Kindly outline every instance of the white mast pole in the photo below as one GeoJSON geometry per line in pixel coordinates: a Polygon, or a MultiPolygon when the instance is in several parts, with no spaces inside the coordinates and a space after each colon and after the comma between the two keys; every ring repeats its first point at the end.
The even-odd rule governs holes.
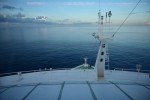
{"type": "Polygon", "coordinates": [[[101,36],[101,19],[100,16],[101,18],[101,13],[99,9],[98,16],[98,35],[101,36]]]}
{"type": "Polygon", "coordinates": [[[105,45],[106,45],[104,40],[103,37],[102,31],[103,21],[103,15],[102,17],[99,10],[98,15],[98,28],[99,30],[98,31],[99,35],[98,33],[99,37],[98,38],[100,42],[99,50],[98,53],[95,65],[95,67],[97,70],[97,77],[100,78],[104,78],[105,63],[105,59],[106,49],[105,45]]]}
{"type": "MultiPolygon", "coordinates": [[[[103,79],[105,74],[104,75],[105,70],[105,66],[106,52],[106,46],[108,41],[112,39],[112,37],[106,37],[103,33],[103,29],[102,31],[103,25],[103,16],[101,16],[101,13],[99,9],[98,16],[98,33],[96,34],[97,33],[93,33],[93,36],[99,40],[100,42],[99,50],[98,51],[97,58],[95,64],[95,68],[97,72],[97,78],[99,79],[103,79]]],[[[108,14],[109,18],[109,22],[110,22],[110,18],[112,14],[111,15],[111,11],[108,11],[110,12],[105,14],[108,14]]],[[[107,22],[107,19],[106,20],[107,22]]]]}

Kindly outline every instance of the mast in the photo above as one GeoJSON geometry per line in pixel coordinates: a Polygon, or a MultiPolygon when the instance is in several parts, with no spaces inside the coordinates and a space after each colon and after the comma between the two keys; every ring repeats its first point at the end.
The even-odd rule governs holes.
{"type": "Polygon", "coordinates": [[[100,37],[102,32],[101,31],[102,28],[101,27],[101,13],[99,9],[98,16],[98,33],[100,37]]]}
{"type": "MultiPolygon", "coordinates": [[[[105,74],[105,66],[106,52],[106,47],[109,40],[112,40],[113,37],[105,36],[107,35],[103,34],[103,19],[104,19],[102,15],[101,17],[101,13],[99,9],[98,16],[98,35],[97,33],[93,33],[93,36],[99,40],[100,42],[99,48],[96,61],[95,64],[95,68],[97,71],[97,78],[99,79],[103,79],[105,74]]],[[[111,15],[110,17],[108,12],[109,19],[109,23],[110,23],[110,19],[111,15]]],[[[110,10],[109,12],[111,12],[110,10]]]]}

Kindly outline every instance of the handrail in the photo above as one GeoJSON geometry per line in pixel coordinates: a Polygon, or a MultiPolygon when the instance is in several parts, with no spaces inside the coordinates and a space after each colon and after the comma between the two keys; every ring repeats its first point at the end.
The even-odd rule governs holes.
{"type": "Polygon", "coordinates": [[[53,68],[46,69],[48,68],[43,69],[39,68],[39,70],[34,70],[24,71],[12,72],[8,73],[4,73],[0,74],[0,77],[4,76],[15,75],[21,73],[21,74],[26,73],[39,72],[50,71],[63,70],[69,70],[73,68],[63,68],[51,69],[53,68]]]}
{"type": "MultiPolygon", "coordinates": [[[[130,69],[118,68],[114,68],[114,70],[118,70],[125,71],[133,71],[138,72],[138,70],[136,69],[130,69]]],[[[150,73],[150,70],[139,70],[139,72],[150,73]]]]}
{"type": "MultiPolygon", "coordinates": [[[[74,68],[63,68],[51,69],[53,68],[46,69],[48,68],[43,69],[39,68],[39,70],[34,70],[24,71],[12,72],[8,73],[4,73],[0,74],[0,77],[5,76],[13,75],[17,75],[18,74],[19,76],[20,72],[22,74],[27,73],[38,72],[51,71],[64,70],[70,70],[74,68]]],[[[139,71],[136,69],[128,69],[118,68],[114,68],[114,70],[128,71],[132,71],[137,72],[139,71]]],[[[150,73],[150,70],[141,70],[138,72],[150,73]]]]}

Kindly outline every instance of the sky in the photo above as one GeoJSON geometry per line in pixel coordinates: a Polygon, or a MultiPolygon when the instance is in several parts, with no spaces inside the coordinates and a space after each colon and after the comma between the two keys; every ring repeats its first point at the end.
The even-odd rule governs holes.
{"type": "MultiPolygon", "coordinates": [[[[117,25],[121,24],[134,7],[137,3],[140,0],[0,0],[0,23],[36,23],[57,24],[92,24],[97,22],[97,14],[99,9],[104,17],[106,12],[111,11],[112,13],[111,22],[116,25],[117,25]]],[[[125,24],[130,25],[150,25],[150,10],[149,3],[150,5],[150,0],[141,0],[141,1],[137,7],[129,17],[125,24]]]]}

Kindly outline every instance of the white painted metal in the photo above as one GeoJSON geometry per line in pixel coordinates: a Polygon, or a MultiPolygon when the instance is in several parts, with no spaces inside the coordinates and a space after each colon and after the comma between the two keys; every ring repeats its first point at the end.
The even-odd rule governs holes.
{"type": "Polygon", "coordinates": [[[105,73],[104,75],[105,69],[105,60],[107,55],[106,54],[106,46],[108,42],[108,41],[112,40],[113,37],[105,36],[103,33],[103,16],[101,16],[100,10],[98,13],[98,34],[95,33],[92,35],[100,41],[100,44],[97,57],[95,65],[95,67],[97,70],[97,77],[100,78],[104,78],[104,77],[105,73]]]}
{"type": "Polygon", "coordinates": [[[105,42],[101,41],[98,53],[95,66],[97,69],[97,76],[100,77],[104,77],[105,65],[105,59],[106,51],[105,44],[106,46],[105,42]]]}

